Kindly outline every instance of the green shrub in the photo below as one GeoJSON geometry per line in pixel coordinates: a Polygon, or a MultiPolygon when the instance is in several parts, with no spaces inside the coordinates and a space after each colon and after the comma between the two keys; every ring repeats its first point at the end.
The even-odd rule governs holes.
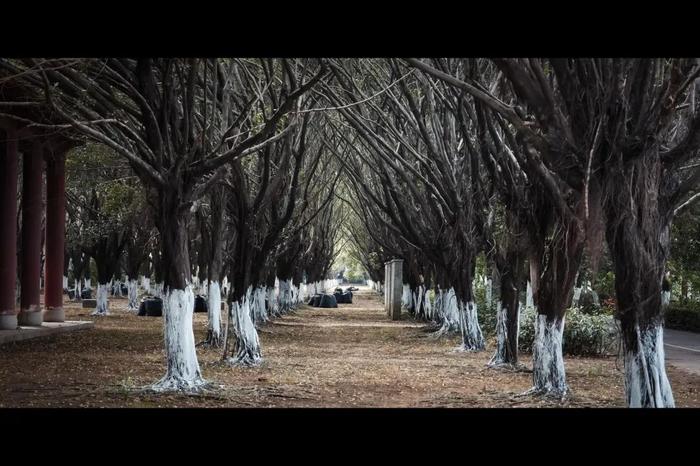
{"type": "Polygon", "coordinates": [[[672,329],[682,330],[696,332],[700,332],[700,303],[695,302],[691,302],[683,304],[674,302],[672,302],[667,308],[665,312],[665,326],[672,329]]]}
{"type": "MultiPolygon", "coordinates": [[[[563,352],[568,355],[591,356],[598,356],[616,353],[619,338],[619,332],[613,317],[609,315],[592,315],[586,314],[575,308],[567,310],[565,321],[563,339],[563,352]]],[[[531,353],[534,340],[534,325],[536,314],[533,308],[520,312],[519,351],[531,353]]]]}

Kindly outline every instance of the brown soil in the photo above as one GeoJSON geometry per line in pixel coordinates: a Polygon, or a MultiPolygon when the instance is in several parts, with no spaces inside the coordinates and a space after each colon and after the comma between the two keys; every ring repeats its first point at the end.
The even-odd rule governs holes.
{"type": "MultiPolygon", "coordinates": [[[[159,395],[140,390],[165,374],[161,318],[138,317],[126,311],[126,299],[110,299],[111,317],[93,317],[78,304],[66,303],[67,320],[94,320],[94,329],[7,344],[0,347],[0,407],[563,407],[624,407],[621,362],[613,358],[566,358],[567,380],[573,393],[565,402],[515,396],[531,387],[531,373],[492,370],[485,366],[494,350],[491,341],[486,352],[477,353],[454,352],[460,338],[431,339],[424,325],[408,320],[390,322],[384,314],[380,297],[368,291],[355,294],[355,304],[332,309],[302,307],[294,313],[261,326],[260,334],[264,363],[258,368],[232,368],[220,363],[220,350],[197,348],[202,375],[216,386],[202,395],[159,395]]],[[[677,407],[700,407],[700,377],[668,366],[677,407]]],[[[200,342],[206,334],[206,313],[194,317],[195,339],[200,342]]],[[[520,360],[530,367],[530,357],[524,354],[520,360]]]]}

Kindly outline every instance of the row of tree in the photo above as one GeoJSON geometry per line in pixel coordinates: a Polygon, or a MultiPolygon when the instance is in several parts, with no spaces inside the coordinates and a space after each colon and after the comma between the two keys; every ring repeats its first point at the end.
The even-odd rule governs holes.
{"type": "Polygon", "coordinates": [[[431,318],[442,323],[442,330],[461,330],[464,350],[477,351],[484,348],[472,287],[476,256],[483,252],[500,279],[500,302],[494,365],[517,364],[518,297],[527,265],[538,315],[533,353],[533,392],[561,396],[568,392],[562,354],[562,333],[567,309],[585,255],[594,270],[606,243],[614,266],[618,318],[622,330],[627,401],[630,406],[673,406],[673,397],[664,368],[662,282],[669,254],[671,221],[700,197],[697,190],[700,173],[695,162],[700,138],[696,83],[700,68],[693,59],[471,59],[389,60],[332,60],[329,65],[336,79],[324,86],[325,94],[343,117],[332,126],[351,143],[362,168],[349,172],[348,181],[363,208],[355,214],[363,228],[358,252],[374,281],[382,281],[380,264],[389,257],[403,257],[413,297],[412,309],[419,317],[426,317],[425,289],[433,285],[437,294],[431,318]]]}
{"type": "MultiPolygon", "coordinates": [[[[474,300],[473,281],[477,256],[483,252],[497,273],[500,291],[497,349],[492,365],[516,364],[520,285],[528,274],[538,315],[533,353],[533,392],[563,396],[567,391],[562,352],[562,334],[566,312],[584,256],[595,266],[606,243],[614,266],[619,319],[624,343],[627,402],[631,406],[673,406],[673,398],[664,368],[662,282],[669,253],[671,220],[699,198],[700,164],[690,164],[700,144],[700,117],[695,96],[700,66],[692,59],[263,59],[0,59],[1,75],[24,89],[28,104],[47,107],[54,127],[65,127],[114,151],[126,161],[141,182],[158,236],[158,260],[165,289],[167,372],[157,389],[196,389],[204,384],[197,363],[191,328],[193,259],[212,287],[226,268],[231,279],[228,317],[238,344],[231,362],[256,363],[260,350],[252,320],[263,315],[263,293],[277,277],[290,290],[304,270],[310,283],[327,275],[338,238],[343,234],[352,241],[352,254],[363,263],[374,282],[382,282],[382,263],[393,256],[405,259],[414,315],[440,322],[442,332],[461,331],[464,351],[479,351],[485,347],[474,300]],[[436,289],[435,304],[427,298],[430,286],[436,289]]],[[[209,342],[219,341],[214,323],[209,342]]]]}

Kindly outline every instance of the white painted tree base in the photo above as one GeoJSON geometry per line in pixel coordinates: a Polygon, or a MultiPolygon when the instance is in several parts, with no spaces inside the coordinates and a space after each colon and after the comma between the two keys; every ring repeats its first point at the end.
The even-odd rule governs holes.
{"type": "Polygon", "coordinates": [[[634,408],[671,408],[676,406],[669,381],[666,374],[665,365],[663,339],[663,328],[660,324],[641,331],[638,324],[636,328],[637,340],[637,350],[625,350],[625,387],[628,406],[634,408]]]}
{"type": "Polygon", "coordinates": [[[150,389],[157,392],[198,392],[209,385],[202,377],[196,354],[194,336],[192,323],[194,307],[194,295],[189,284],[185,290],[177,289],[169,291],[163,299],[164,323],[164,333],[167,367],[166,375],[159,381],[151,386],[150,389]]]}
{"type": "Polygon", "coordinates": [[[208,324],[207,328],[208,332],[206,340],[202,344],[209,347],[219,347],[223,344],[221,330],[221,290],[218,281],[212,281],[208,283],[207,295],[208,297],[208,324]]]}
{"type": "Polygon", "coordinates": [[[138,311],[139,307],[138,294],[138,287],[137,280],[133,279],[128,281],[128,309],[132,311],[138,311]]]}
{"type": "MultiPolygon", "coordinates": [[[[497,305],[499,310],[497,315],[496,338],[497,347],[495,352],[487,366],[494,368],[500,368],[504,367],[509,368],[516,368],[512,363],[508,361],[508,347],[509,337],[515,339],[514,347],[518,348],[518,334],[511,336],[508,335],[507,327],[508,323],[507,309],[503,307],[500,300],[497,305]]],[[[520,314],[518,308],[518,319],[520,314]]],[[[519,321],[517,327],[519,331],[519,321]]]]}
{"type": "Polygon", "coordinates": [[[96,292],[96,309],[90,315],[97,316],[105,316],[110,315],[108,307],[109,300],[108,302],[109,284],[98,284],[96,292]]]}
{"type": "Polygon", "coordinates": [[[238,366],[250,367],[257,366],[262,362],[262,358],[258,334],[251,318],[251,307],[253,299],[252,285],[238,302],[233,303],[233,308],[230,314],[234,335],[236,342],[235,356],[226,359],[229,365],[238,366]]]}
{"type": "Polygon", "coordinates": [[[483,351],[485,348],[485,340],[478,322],[477,311],[477,305],[472,301],[465,303],[459,303],[460,328],[463,340],[461,347],[463,351],[474,352],[483,351]]]}
{"type": "Polygon", "coordinates": [[[563,329],[565,324],[564,319],[547,322],[547,315],[537,314],[535,322],[535,340],[533,346],[533,387],[522,395],[543,395],[563,399],[569,392],[569,388],[566,382],[562,348],[563,329]]]}

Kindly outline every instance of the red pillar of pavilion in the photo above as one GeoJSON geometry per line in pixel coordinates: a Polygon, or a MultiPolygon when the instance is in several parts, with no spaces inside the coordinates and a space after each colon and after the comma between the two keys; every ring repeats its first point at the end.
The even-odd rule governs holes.
{"type": "Polygon", "coordinates": [[[47,181],[45,261],[45,307],[43,318],[44,322],[65,322],[65,316],[63,306],[63,273],[65,229],[65,149],[53,153],[47,158],[46,177],[47,181]]]}
{"type": "Polygon", "coordinates": [[[23,156],[22,226],[21,291],[19,325],[40,326],[42,321],[40,298],[41,238],[43,204],[42,199],[42,178],[44,161],[41,145],[36,141],[32,146],[31,151],[23,156]]]}
{"type": "Polygon", "coordinates": [[[17,225],[17,183],[18,147],[16,132],[13,128],[0,128],[0,330],[15,329],[17,325],[17,315],[15,309],[17,265],[16,237],[17,225]]]}

